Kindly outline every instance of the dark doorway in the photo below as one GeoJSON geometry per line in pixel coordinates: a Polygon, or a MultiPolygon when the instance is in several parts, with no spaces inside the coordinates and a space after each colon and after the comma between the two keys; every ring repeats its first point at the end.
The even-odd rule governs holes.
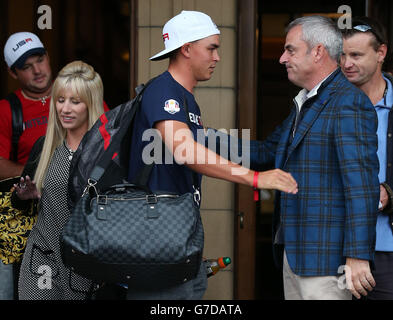
{"type": "MultiPolygon", "coordinates": [[[[130,46],[132,18],[136,13],[132,11],[134,0],[80,0],[10,0],[1,2],[0,9],[0,17],[4,27],[0,31],[1,49],[10,34],[21,31],[27,31],[35,33],[41,38],[50,55],[52,69],[55,78],[58,71],[68,63],[75,60],[82,60],[92,65],[102,78],[104,85],[104,99],[111,108],[130,99],[130,46]],[[52,29],[39,29],[37,22],[41,15],[37,11],[41,5],[50,6],[52,15],[52,29]]],[[[10,79],[7,73],[2,71],[0,79],[0,96],[4,97],[7,93],[16,89],[19,85],[10,79]]],[[[5,71],[5,63],[2,67],[5,71]]]]}
{"type": "MultiPolygon", "coordinates": [[[[287,117],[292,106],[292,100],[300,89],[293,85],[288,80],[285,67],[281,66],[278,61],[283,51],[285,40],[285,29],[289,22],[300,16],[310,14],[325,14],[336,20],[338,8],[344,3],[340,1],[303,1],[287,2],[284,6],[276,2],[258,0],[258,20],[257,33],[258,37],[257,114],[257,133],[259,141],[265,139],[273,129],[287,117]]],[[[272,230],[271,226],[272,220],[274,196],[273,192],[265,191],[262,195],[262,200],[257,207],[256,222],[256,250],[255,299],[283,300],[282,276],[281,271],[276,268],[273,261],[272,248],[272,230]]],[[[366,14],[366,1],[356,1],[346,1],[345,4],[351,7],[353,16],[366,14]]]]}

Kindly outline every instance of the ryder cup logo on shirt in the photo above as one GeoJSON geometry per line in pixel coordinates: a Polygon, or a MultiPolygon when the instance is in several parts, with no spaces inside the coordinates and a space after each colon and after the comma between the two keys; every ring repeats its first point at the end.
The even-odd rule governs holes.
{"type": "Polygon", "coordinates": [[[171,114],[174,114],[180,111],[180,107],[178,102],[176,100],[170,99],[165,102],[164,110],[171,114]]]}

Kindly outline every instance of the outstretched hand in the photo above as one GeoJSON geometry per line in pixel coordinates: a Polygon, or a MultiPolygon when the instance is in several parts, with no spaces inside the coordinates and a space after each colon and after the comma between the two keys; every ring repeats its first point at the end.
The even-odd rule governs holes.
{"type": "Polygon", "coordinates": [[[35,182],[31,180],[29,176],[26,176],[26,178],[21,177],[20,180],[19,184],[14,184],[17,196],[22,200],[39,199],[41,195],[39,193],[35,182]]]}
{"type": "Polygon", "coordinates": [[[258,178],[258,189],[276,189],[287,193],[296,194],[298,191],[298,187],[297,183],[290,173],[285,172],[280,169],[276,169],[267,171],[260,172],[258,178]]]}

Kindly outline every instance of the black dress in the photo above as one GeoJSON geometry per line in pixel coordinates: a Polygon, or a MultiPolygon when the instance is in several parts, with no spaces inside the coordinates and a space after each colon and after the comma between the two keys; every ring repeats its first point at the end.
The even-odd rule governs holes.
{"type": "MultiPolygon", "coordinates": [[[[47,173],[44,180],[37,221],[29,236],[21,265],[18,288],[20,300],[77,300],[86,299],[87,295],[92,287],[91,281],[76,274],[66,267],[62,262],[60,246],[60,234],[70,214],[67,204],[67,192],[69,169],[72,157],[72,153],[63,142],[55,151],[50,162],[47,173]]],[[[24,173],[34,178],[35,168],[39,161],[35,161],[35,165],[27,165],[24,173]]],[[[42,148],[42,142],[33,147],[32,154],[38,154],[37,148],[42,148]]]]}

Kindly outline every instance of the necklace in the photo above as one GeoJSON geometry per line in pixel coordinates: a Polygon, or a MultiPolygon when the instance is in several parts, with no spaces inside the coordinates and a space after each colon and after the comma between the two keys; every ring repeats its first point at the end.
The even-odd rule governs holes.
{"type": "Polygon", "coordinates": [[[73,157],[75,151],[71,150],[73,149],[68,149],[70,153],[70,156],[69,154],[68,158],[70,161],[74,158],[73,157]]]}
{"type": "Polygon", "coordinates": [[[68,160],[69,158],[70,162],[73,158],[73,156],[76,150],[72,150],[68,145],[66,141],[64,139],[64,144],[66,148],[69,152],[68,160]]]}
{"type": "Polygon", "coordinates": [[[24,97],[31,100],[36,101],[40,100],[43,106],[46,104],[46,100],[51,96],[49,95],[48,95],[41,97],[37,98],[31,97],[28,95],[22,90],[23,91],[21,91],[24,97]]]}
{"type": "Polygon", "coordinates": [[[46,104],[46,99],[49,98],[49,95],[46,96],[38,98],[40,99],[43,106],[46,104]]]}
{"type": "Polygon", "coordinates": [[[388,91],[388,85],[385,80],[385,88],[383,96],[384,100],[385,99],[388,91]]]}

